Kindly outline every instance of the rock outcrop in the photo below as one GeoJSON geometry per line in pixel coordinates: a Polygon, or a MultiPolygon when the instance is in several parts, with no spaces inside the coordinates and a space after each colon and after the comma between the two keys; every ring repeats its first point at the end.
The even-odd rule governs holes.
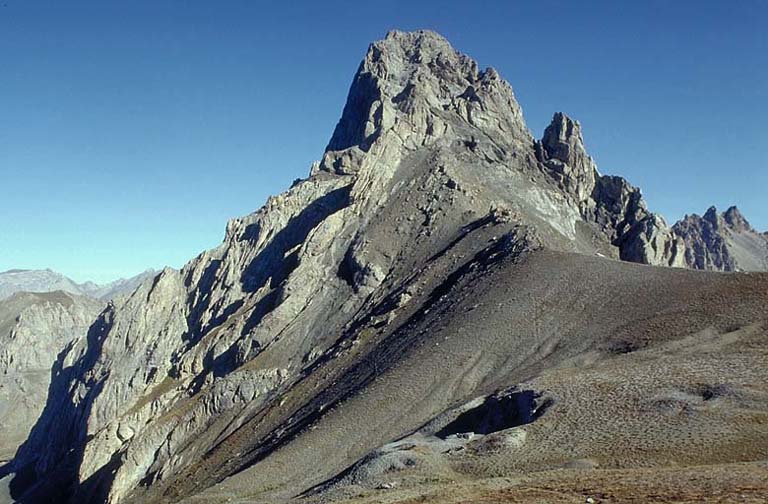
{"type": "Polygon", "coordinates": [[[0,460],[9,460],[26,437],[38,418],[45,405],[53,366],[60,354],[85,336],[90,325],[103,306],[100,302],[89,298],[59,291],[46,293],[16,293],[0,302],[0,432],[0,460]]]}
{"type": "Polygon", "coordinates": [[[587,154],[584,144],[580,122],[571,119],[561,112],[556,112],[550,124],[545,130],[541,141],[536,144],[536,149],[540,159],[551,175],[564,190],[572,194],[579,203],[583,213],[587,213],[595,207],[593,192],[599,179],[597,168],[592,158],[587,154]]]}
{"type": "MultiPolygon", "coordinates": [[[[619,177],[601,177],[585,150],[579,124],[558,113],[540,143],[533,140],[510,86],[491,68],[483,70],[434,32],[411,33],[393,32],[371,45],[354,79],[342,116],[320,161],[285,193],[271,198],[256,213],[228,222],[224,243],[190,261],[179,271],[166,269],[127,296],[116,299],[91,326],[87,337],[59,356],[45,411],[8,470],[27,475],[27,499],[44,498],[75,502],[128,502],[177,501],[215,484],[270,455],[396,364],[399,357],[417,349],[441,324],[429,314],[456,296],[466,281],[483,282],[483,274],[501,264],[515,264],[541,248],[590,255],[602,254],[650,264],[679,265],[680,242],[660,217],[648,212],[638,190],[619,177]]],[[[475,390],[477,380],[435,391],[437,410],[475,390]]],[[[359,441],[347,457],[366,452],[366,441],[359,441]]],[[[554,352],[556,348],[541,340],[536,353],[554,352]]],[[[479,360],[473,376],[491,373],[479,360]]],[[[505,353],[497,355],[498,366],[511,366],[505,353]]],[[[521,357],[522,345],[510,354],[521,357]]]]}
{"type": "Polygon", "coordinates": [[[662,217],[649,211],[639,189],[633,186],[621,176],[600,176],[593,160],[586,152],[580,123],[559,112],[554,115],[550,125],[546,129],[541,140],[535,144],[536,153],[546,172],[578,206],[583,217],[587,222],[595,223],[617,249],[619,257],[623,260],[653,265],[674,266],[683,266],[681,239],[677,238],[662,217]]]}
{"type": "Polygon", "coordinates": [[[704,215],[687,215],[673,226],[673,230],[685,243],[684,261],[686,266],[694,269],[728,271],[768,271],[768,241],[765,234],[756,232],[734,205],[720,215],[714,207],[710,207],[704,215]]]}

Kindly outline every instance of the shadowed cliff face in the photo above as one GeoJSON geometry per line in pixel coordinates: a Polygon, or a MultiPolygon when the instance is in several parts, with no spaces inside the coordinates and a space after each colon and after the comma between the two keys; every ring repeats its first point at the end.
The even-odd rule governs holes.
{"type": "Polygon", "coordinates": [[[40,293],[20,292],[0,301],[0,423],[3,433],[0,440],[0,460],[6,461],[12,458],[18,447],[26,438],[44,407],[52,374],[51,370],[59,355],[85,337],[89,326],[103,307],[100,301],[60,291],[40,293]]]}
{"type": "MultiPolygon", "coordinates": [[[[417,348],[440,323],[433,314],[444,307],[501,262],[512,267],[540,249],[611,257],[661,265],[681,265],[682,244],[661,218],[648,211],[639,191],[620,178],[600,176],[585,150],[579,123],[557,113],[541,142],[533,141],[511,88],[492,68],[483,70],[434,32],[411,33],[393,32],[371,45],[354,79],[342,116],[321,159],[305,178],[252,214],[229,222],[223,244],[191,260],[181,271],[166,269],[125,298],[118,299],[92,327],[85,344],[67,355],[51,386],[45,412],[11,467],[38,485],[17,485],[16,492],[31,501],[54,494],[74,502],[129,502],[176,501],[202,491],[285,450],[327,412],[353,398],[417,348]]],[[[508,372],[493,373],[481,363],[467,383],[435,388],[435,395],[402,424],[396,419],[382,434],[404,433],[458,401],[486,392],[495,379],[509,384],[512,362],[493,361],[508,372]]],[[[346,454],[308,472],[293,490],[297,493],[328,478],[384,439],[351,444],[346,454]]],[[[507,349],[518,353],[527,343],[507,349]]]]}

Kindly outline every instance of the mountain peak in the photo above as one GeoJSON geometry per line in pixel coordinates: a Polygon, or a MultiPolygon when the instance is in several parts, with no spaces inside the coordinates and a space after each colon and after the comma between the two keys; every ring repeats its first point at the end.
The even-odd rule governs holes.
{"type": "Polygon", "coordinates": [[[587,153],[584,145],[582,131],[580,123],[561,112],[556,112],[553,116],[552,120],[545,130],[542,139],[537,145],[537,154],[542,162],[547,168],[550,175],[554,177],[565,189],[574,194],[579,202],[586,202],[592,194],[598,175],[595,163],[587,153]]]}
{"type": "MultiPolygon", "coordinates": [[[[496,70],[489,68],[481,72],[473,59],[459,52],[443,37],[432,31],[422,30],[412,32],[390,31],[385,38],[371,44],[353,80],[342,115],[326,148],[326,152],[340,151],[355,147],[367,152],[375,141],[385,132],[395,128],[403,142],[415,146],[431,142],[446,133],[446,116],[457,113],[459,121],[483,128],[493,127],[528,139],[530,135],[522,119],[522,112],[508,83],[500,78],[496,70]]],[[[329,163],[324,161],[323,168],[329,169],[329,163]]]]}
{"type": "Polygon", "coordinates": [[[583,141],[583,137],[580,123],[561,112],[556,112],[553,117],[542,138],[542,143],[550,157],[557,159],[571,165],[577,164],[577,158],[585,156],[586,152],[583,141]]]}
{"type": "Polygon", "coordinates": [[[726,223],[733,229],[739,231],[753,231],[753,228],[736,206],[732,206],[723,213],[723,217],[726,223]]]}
{"type": "Polygon", "coordinates": [[[750,224],[736,206],[731,206],[724,213],[719,213],[715,206],[710,206],[701,219],[712,225],[714,229],[718,229],[724,225],[731,229],[738,232],[755,231],[750,224]]]}
{"type": "Polygon", "coordinates": [[[439,91],[446,91],[452,87],[451,95],[461,94],[470,82],[477,80],[477,64],[468,57],[457,52],[446,39],[434,32],[424,30],[412,32],[392,31],[388,33],[385,39],[374,42],[370,45],[350,88],[344,110],[326,150],[331,151],[342,150],[356,145],[367,151],[375,137],[389,124],[390,117],[384,117],[389,104],[402,107],[404,103],[431,94],[426,88],[436,80],[444,81],[447,86],[439,91]]]}
{"type": "Polygon", "coordinates": [[[444,48],[453,49],[450,43],[445,37],[434,31],[426,29],[407,31],[393,29],[388,32],[383,40],[375,42],[371,45],[377,45],[382,46],[386,44],[397,44],[406,51],[419,50],[425,47],[431,47],[440,46],[444,48]]]}

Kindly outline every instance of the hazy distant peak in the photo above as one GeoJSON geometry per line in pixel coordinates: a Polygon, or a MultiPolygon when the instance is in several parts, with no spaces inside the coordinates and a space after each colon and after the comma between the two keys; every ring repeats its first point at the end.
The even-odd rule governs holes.
{"type": "Polygon", "coordinates": [[[755,231],[750,224],[736,206],[732,206],[723,213],[723,218],[728,225],[732,228],[739,231],[755,231]]]}
{"type": "Polygon", "coordinates": [[[18,292],[44,292],[61,291],[78,295],[82,295],[104,300],[109,300],[121,294],[132,291],[140,283],[155,274],[155,270],[149,269],[131,278],[123,278],[104,284],[99,284],[89,281],[78,283],[62,274],[48,268],[39,270],[25,269],[13,269],[0,273],[0,299],[5,299],[18,292]]]}

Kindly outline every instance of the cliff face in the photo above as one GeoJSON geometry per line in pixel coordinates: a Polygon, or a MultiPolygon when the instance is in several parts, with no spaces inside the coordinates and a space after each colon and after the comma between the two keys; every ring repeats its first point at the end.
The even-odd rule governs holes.
{"type": "Polygon", "coordinates": [[[0,440],[0,460],[11,459],[19,445],[25,440],[44,407],[51,378],[51,370],[59,355],[85,336],[89,326],[103,306],[99,301],[58,291],[47,293],[18,293],[0,302],[0,424],[3,435],[0,440]]]}
{"type": "MultiPolygon", "coordinates": [[[[464,277],[475,275],[501,260],[516,262],[539,249],[607,256],[658,265],[682,265],[681,242],[660,217],[648,212],[639,191],[620,178],[600,176],[584,148],[579,124],[559,113],[538,143],[528,131],[511,87],[491,68],[483,70],[431,31],[395,32],[371,45],[353,81],[346,106],[321,161],[314,164],[309,175],[255,213],[229,222],[222,245],[197,257],[179,271],[167,269],[126,297],[115,300],[90,328],[87,338],[59,356],[45,411],[9,469],[33,475],[38,484],[30,495],[77,502],[172,501],[206,488],[264,458],[312,424],[331,405],[338,404],[372,380],[419,339],[407,324],[425,317],[464,277]]],[[[444,408],[458,395],[443,391],[432,408],[444,408]]]]}
{"type": "Polygon", "coordinates": [[[561,113],[556,113],[550,125],[546,128],[542,140],[536,144],[536,151],[545,171],[577,204],[585,221],[598,227],[609,240],[622,260],[654,265],[683,267],[682,242],[671,230],[662,217],[649,211],[639,189],[620,177],[600,175],[594,162],[585,149],[580,124],[561,113]]]}
{"type": "Polygon", "coordinates": [[[765,235],[755,231],[736,207],[731,207],[720,215],[714,207],[710,207],[703,217],[695,214],[686,217],[674,225],[674,231],[685,242],[685,266],[695,269],[729,271],[768,271],[768,240],[765,235]]]}

